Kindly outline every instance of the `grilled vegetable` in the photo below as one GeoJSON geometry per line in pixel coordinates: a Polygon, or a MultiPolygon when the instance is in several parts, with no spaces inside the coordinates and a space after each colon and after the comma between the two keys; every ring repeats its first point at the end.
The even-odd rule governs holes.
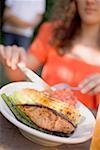
{"type": "Polygon", "coordinates": [[[14,103],[12,98],[7,96],[5,95],[7,94],[2,94],[1,96],[8,106],[18,120],[27,125],[34,128],[35,127],[33,123],[29,117],[23,112],[20,110],[21,109],[17,107],[14,103]]]}

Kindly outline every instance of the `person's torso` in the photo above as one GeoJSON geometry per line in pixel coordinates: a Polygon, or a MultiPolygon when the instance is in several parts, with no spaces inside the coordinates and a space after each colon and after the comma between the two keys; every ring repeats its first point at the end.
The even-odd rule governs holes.
{"type": "Polygon", "coordinates": [[[50,51],[48,55],[48,57],[43,69],[42,75],[45,80],[47,80],[48,83],[52,85],[58,83],[59,81],[66,82],[73,86],[78,86],[76,85],[86,77],[94,73],[100,72],[100,66],[98,65],[99,66],[89,64],[80,59],[79,59],[72,57],[71,57],[67,54],[63,56],[59,56],[56,51],[50,51]]]}
{"type": "MultiPolygon", "coordinates": [[[[51,86],[60,83],[65,83],[70,85],[71,86],[78,86],[78,84],[88,76],[89,76],[96,73],[100,73],[100,51],[92,47],[92,49],[86,49],[86,47],[82,46],[82,45],[84,45],[79,42],[80,47],[75,48],[77,44],[74,44],[72,50],[71,48],[70,52],[62,56],[59,55],[57,51],[50,43],[50,42],[52,38],[52,30],[55,25],[57,25],[57,23],[54,24],[50,23],[45,23],[41,28],[40,33],[37,38],[35,42],[31,47],[29,52],[37,58],[38,58],[40,62],[44,64],[42,72],[42,76],[45,81],[51,86]]],[[[75,92],[75,93],[79,100],[85,104],[87,106],[91,108],[96,108],[97,106],[97,101],[96,96],[91,96],[88,94],[83,94],[79,92],[75,92]]]]}
{"type": "MultiPolygon", "coordinates": [[[[48,57],[45,65],[43,69],[42,76],[46,82],[50,85],[54,85],[60,83],[65,83],[70,85],[71,86],[78,86],[79,83],[87,77],[91,75],[96,73],[100,73],[100,66],[94,65],[89,64],[80,59],[75,58],[68,55],[67,54],[63,56],[59,56],[55,50],[50,50],[52,51],[49,51],[48,57]]],[[[82,94],[78,91],[75,92],[76,95],[79,99],[82,102],[86,105],[91,108],[95,108],[97,107],[96,96],[91,96],[88,94],[82,94]]]]}
{"type": "MultiPolygon", "coordinates": [[[[39,2],[38,1],[30,0],[29,1],[27,0],[23,1],[25,0],[18,1],[20,0],[14,0],[14,4],[13,2],[11,9],[13,13],[13,15],[17,16],[18,18],[22,20],[30,23],[34,21],[35,20],[38,13],[38,10],[37,5],[39,5],[39,2]]],[[[12,24],[5,23],[3,27],[3,30],[6,32],[16,33],[20,35],[26,36],[27,37],[31,37],[34,31],[34,29],[30,27],[26,29],[25,29],[11,25],[12,24]]]]}

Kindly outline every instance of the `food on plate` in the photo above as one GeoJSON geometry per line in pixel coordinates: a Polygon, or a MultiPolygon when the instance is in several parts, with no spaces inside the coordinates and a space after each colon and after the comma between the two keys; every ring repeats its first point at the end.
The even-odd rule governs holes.
{"type": "Polygon", "coordinates": [[[74,96],[72,91],[69,89],[59,89],[61,90],[56,90],[52,91],[54,90],[47,92],[49,91],[44,91],[44,93],[50,96],[61,100],[62,101],[66,102],[72,105],[75,105],[77,102],[77,97],[74,96]]]}
{"type": "Polygon", "coordinates": [[[77,102],[76,99],[76,98],[70,90],[63,90],[48,92],[50,91],[39,91],[32,89],[27,88],[19,91],[15,91],[12,95],[8,96],[7,96],[4,94],[2,94],[2,97],[6,102],[17,118],[19,120],[25,124],[29,126],[47,133],[63,136],[68,136],[75,131],[76,128],[79,122],[81,116],[79,111],[76,107],[75,103],[77,102]]]}

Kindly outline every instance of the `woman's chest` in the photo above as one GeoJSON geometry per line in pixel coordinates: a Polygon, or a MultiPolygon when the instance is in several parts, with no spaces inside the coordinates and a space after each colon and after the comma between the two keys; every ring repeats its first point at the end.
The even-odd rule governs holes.
{"type": "Polygon", "coordinates": [[[77,45],[73,47],[72,50],[72,56],[75,56],[83,61],[88,64],[98,66],[100,67],[100,50],[99,50],[92,48],[91,48],[87,46],[79,45],[77,45]]]}
{"type": "Polygon", "coordinates": [[[57,53],[53,52],[49,54],[46,65],[44,66],[43,73],[43,77],[47,79],[48,80],[55,82],[57,81],[58,82],[66,82],[71,84],[72,83],[76,83],[74,84],[78,83],[87,76],[94,73],[100,72],[100,67],[96,66],[90,65],[86,63],[82,60],[71,57],[68,55],[63,56],[59,56],[57,53]]]}

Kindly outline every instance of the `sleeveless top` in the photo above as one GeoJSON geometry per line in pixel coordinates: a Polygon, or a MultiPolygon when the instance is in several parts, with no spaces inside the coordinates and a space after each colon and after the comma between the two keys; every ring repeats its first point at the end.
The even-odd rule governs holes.
{"type": "MultiPolygon", "coordinates": [[[[42,77],[50,86],[54,85],[58,83],[65,83],[70,85],[71,86],[76,86],[83,80],[88,76],[92,75],[92,74],[100,72],[100,66],[92,65],[88,64],[82,60],[74,58],[69,57],[67,53],[63,56],[58,55],[56,49],[51,46],[48,41],[49,41],[52,36],[52,24],[50,23],[44,23],[41,27],[39,32],[35,40],[30,47],[28,51],[28,53],[37,57],[40,62],[44,65],[42,72],[42,77]]],[[[96,109],[98,105],[98,98],[97,100],[98,95],[92,96],[91,96],[88,94],[83,94],[78,91],[75,91],[75,94],[81,102],[90,108],[96,109]]]]}

